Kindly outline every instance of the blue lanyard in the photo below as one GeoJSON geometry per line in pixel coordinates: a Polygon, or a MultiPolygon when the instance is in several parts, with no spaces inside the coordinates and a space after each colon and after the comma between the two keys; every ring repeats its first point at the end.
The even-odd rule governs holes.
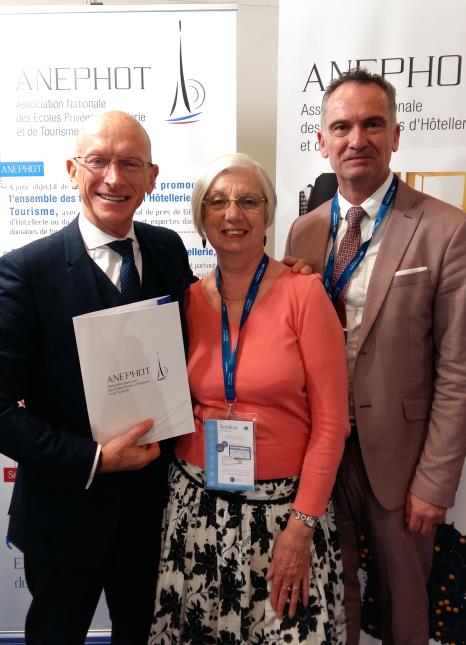
{"type": "Polygon", "coordinates": [[[363,259],[371,242],[372,238],[384,219],[394,200],[398,185],[398,177],[394,175],[391,183],[383,199],[380,207],[376,216],[374,225],[371,237],[362,244],[339,278],[333,289],[331,285],[335,259],[335,243],[338,230],[340,215],[340,211],[338,201],[338,191],[334,196],[331,207],[331,225],[332,247],[324,272],[324,285],[328,294],[333,301],[335,300],[363,259]]]}
{"type": "MultiPolygon", "coordinates": [[[[222,359],[225,394],[225,401],[230,404],[230,409],[236,398],[235,389],[235,372],[237,357],[237,351],[239,340],[239,332],[237,341],[232,352],[231,347],[231,338],[227,307],[222,298],[222,359]]],[[[269,262],[268,256],[264,254],[256,270],[249,287],[247,294],[240,321],[240,330],[242,329],[249,315],[256,298],[262,280],[269,262]]],[[[216,272],[216,287],[220,294],[221,271],[217,265],[216,272]]]]}

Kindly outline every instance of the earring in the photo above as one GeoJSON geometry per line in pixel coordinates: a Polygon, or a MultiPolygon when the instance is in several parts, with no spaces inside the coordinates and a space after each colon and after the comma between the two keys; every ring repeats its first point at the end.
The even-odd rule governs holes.
{"type": "Polygon", "coordinates": [[[205,250],[206,247],[206,242],[207,244],[206,238],[202,238],[202,245],[205,250]]]}
{"type": "Polygon", "coordinates": [[[264,248],[267,242],[267,237],[268,236],[264,235],[263,242],[264,248]]]}

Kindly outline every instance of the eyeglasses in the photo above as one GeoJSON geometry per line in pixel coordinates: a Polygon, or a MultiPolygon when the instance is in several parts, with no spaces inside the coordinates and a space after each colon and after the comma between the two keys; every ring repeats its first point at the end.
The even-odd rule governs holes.
{"type": "Polygon", "coordinates": [[[89,155],[84,157],[80,156],[72,157],[76,162],[81,165],[92,171],[107,171],[112,162],[117,163],[120,170],[124,172],[137,172],[142,170],[146,166],[153,166],[152,162],[146,162],[136,158],[111,158],[95,155],[89,155]]]}
{"type": "Polygon", "coordinates": [[[244,194],[237,197],[229,199],[224,196],[220,195],[206,196],[202,202],[206,207],[207,209],[218,212],[225,211],[231,202],[236,202],[237,207],[244,211],[254,211],[259,209],[262,203],[267,201],[266,197],[260,197],[254,194],[244,194]]]}

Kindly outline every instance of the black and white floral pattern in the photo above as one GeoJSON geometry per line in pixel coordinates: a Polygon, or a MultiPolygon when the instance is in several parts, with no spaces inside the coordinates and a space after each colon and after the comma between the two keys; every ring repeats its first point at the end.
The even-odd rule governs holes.
{"type": "Polygon", "coordinates": [[[277,618],[269,603],[268,584],[265,579],[271,559],[274,539],[286,525],[291,503],[295,495],[298,480],[292,478],[260,482],[253,493],[244,494],[209,491],[203,488],[202,471],[183,461],[172,466],[170,474],[170,497],[166,512],[155,612],[148,645],[172,645],[186,643],[197,645],[245,645],[303,643],[317,645],[343,645],[346,641],[341,559],[331,505],[314,533],[310,579],[310,599],[307,608],[300,604],[295,618],[277,618]]]}

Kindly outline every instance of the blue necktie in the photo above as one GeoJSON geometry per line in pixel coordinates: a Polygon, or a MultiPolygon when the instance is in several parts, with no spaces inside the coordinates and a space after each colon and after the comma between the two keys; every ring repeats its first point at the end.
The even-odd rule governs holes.
{"type": "Polygon", "coordinates": [[[107,243],[107,245],[122,256],[122,262],[120,272],[120,277],[121,293],[127,302],[137,302],[141,297],[141,289],[140,278],[134,260],[133,248],[131,239],[124,239],[107,243]]]}

